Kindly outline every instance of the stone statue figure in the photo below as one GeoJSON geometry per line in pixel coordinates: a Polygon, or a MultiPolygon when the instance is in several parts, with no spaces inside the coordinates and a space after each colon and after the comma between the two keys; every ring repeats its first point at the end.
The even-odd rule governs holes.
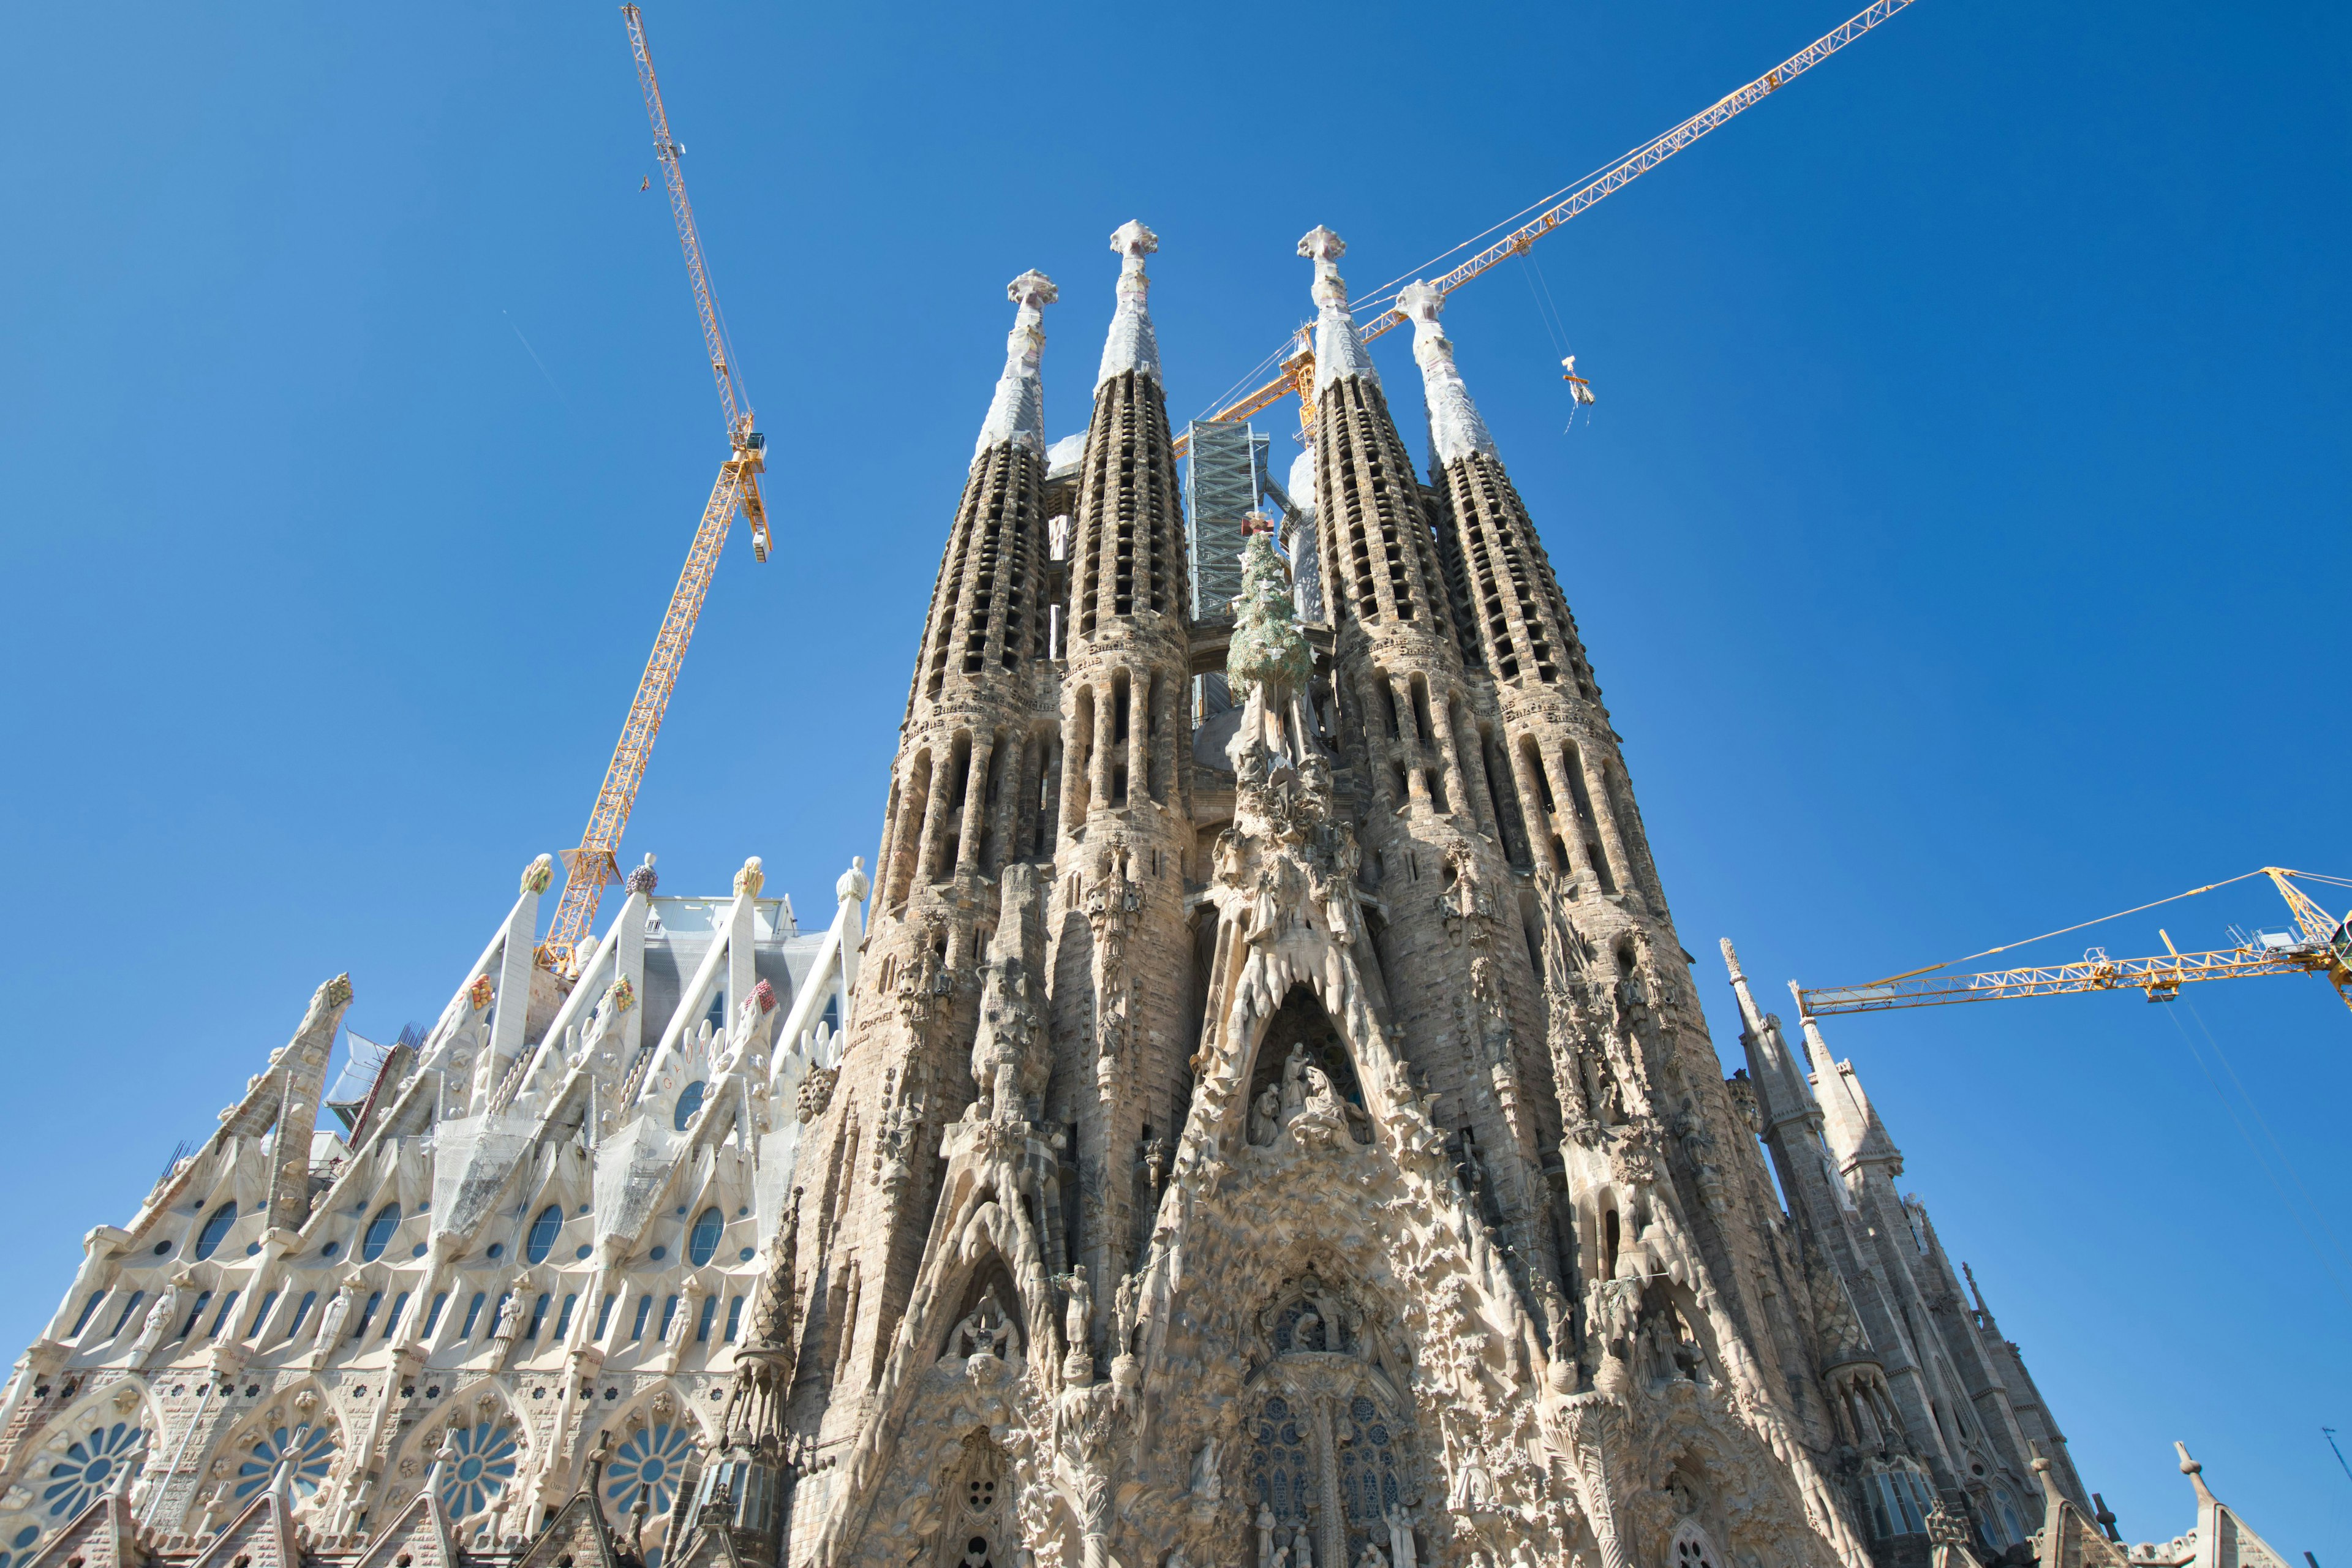
{"type": "Polygon", "coordinates": [[[1280,1129],[1283,1106],[1281,1090],[1270,1082],[1260,1093],[1252,1108],[1248,1131],[1248,1141],[1252,1145],[1264,1146],[1274,1144],[1280,1129]]]}
{"type": "Polygon", "coordinates": [[[1389,1568],[1387,1557],[1371,1540],[1367,1539],[1355,1568],[1389,1568]]]}
{"type": "Polygon", "coordinates": [[[1307,1063],[1304,1046],[1302,1042],[1294,1045],[1283,1068],[1282,1105],[1285,1112],[1293,1112],[1302,1108],[1306,1100],[1307,1063]]]}
{"type": "Polygon", "coordinates": [[[1210,1436],[1194,1454],[1191,1469],[1190,1494],[1196,1502],[1214,1503],[1222,1500],[1222,1479],[1218,1466],[1218,1445],[1215,1437],[1210,1436]]]}
{"type": "Polygon", "coordinates": [[[1294,1531],[1292,1548],[1297,1568],[1313,1568],[1313,1552],[1310,1519],[1309,1525],[1302,1527],[1294,1531]]]}
{"type": "Polygon", "coordinates": [[[343,1326],[348,1319],[357,1287],[353,1284],[346,1284],[333,1297],[322,1313],[314,1340],[320,1347],[330,1347],[339,1342],[343,1326]]]}
{"type": "Polygon", "coordinates": [[[1291,1346],[1294,1351],[1323,1350],[1327,1347],[1322,1317],[1313,1305],[1307,1305],[1292,1326],[1291,1346]]]}
{"type": "Polygon", "coordinates": [[[1258,1549],[1257,1553],[1258,1568],[1271,1568],[1276,1555],[1273,1541],[1276,1521],[1269,1506],[1262,1502],[1255,1520],[1257,1535],[1258,1549]]]}
{"type": "Polygon", "coordinates": [[[1126,1355],[1131,1352],[1133,1338],[1140,1310],[1139,1276],[1131,1274],[1122,1278],[1117,1289],[1114,1303],[1114,1357],[1126,1355]]]}
{"type": "MultiPolygon", "coordinates": [[[[687,1332],[688,1320],[694,1314],[695,1300],[689,1295],[681,1299],[679,1310],[672,1314],[667,1328],[662,1336],[665,1345],[675,1346],[682,1342],[687,1332]]],[[[503,1337],[509,1335],[508,1320],[502,1313],[499,1332],[503,1337]]],[[[512,1307],[518,1298],[509,1297],[509,1307],[512,1307]]]]}
{"type": "Polygon", "coordinates": [[[1066,1351],[1083,1351],[1088,1343],[1091,1314],[1091,1291],[1087,1277],[1075,1271],[1062,1277],[1059,1281],[1069,1295],[1065,1315],[1064,1334],[1066,1351]]]}
{"type": "Polygon", "coordinates": [[[1386,1510],[1385,1521],[1390,1533],[1391,1552],[1394,1568],[1415,1568],[1417,1551],[1411,1514],[1400,1505],[1391,1502],[1386,1510]]]}

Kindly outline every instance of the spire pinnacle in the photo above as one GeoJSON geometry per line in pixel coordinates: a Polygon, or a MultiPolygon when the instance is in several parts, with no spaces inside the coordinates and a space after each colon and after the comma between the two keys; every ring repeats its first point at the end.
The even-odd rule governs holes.
{"type": "Polygon", "coordinates": [[[1346,376],[1360,376],[1378,385],[1379,376],[1348,306],[1345,281],[1336,268],[1337,258],[1345,253],[1345,242],[1330,229],[1319,225],[1298,241],[1297,254],[1315,262],[1315,279],[1310,291],[1318,311],[1316,331],[1316,384],[1318,393],[1323,386],[1346,376]]]}
{"type": "Polygon", "coordinates": [[[1015,324],[1008,337],[1006,361],[975,447],[974,464],[992,448],[1009,442],[1028,447],[1042,459],[1045,453],[1042,394],[1039,369],[1045,340],[1041,309],[1057,300],[1057,287],[1045,275],[1032,268],[1010,282],[1007,296],[1018,306],[1015,324]]]}
{"type": "Polygon", "coordinates": [[[1496,447],[1455,366],[1452,342],[1445,337],[1439,319],[1445,300],[1443,290],[1418,279],[1400,292],[1396,303],[1414,322],[1413,354],[1422,370],[1429,424],[1433,468],[1442,468],[1475,451],[1496,457],[1496,447]]]}
{"type": "Polygon", "coordinates": [[[1163,385],[1155,332],[1148,310],[1149,280],[1143,259],[1159,249],[1157,236],[1139,220],[1130,220],[1113,232],[1109,247],[1122,256],[1121,272],[1117,286],[1117,306],[1098,369],[1097,386],[1125,372],[1135,371],[1163,385]]]}

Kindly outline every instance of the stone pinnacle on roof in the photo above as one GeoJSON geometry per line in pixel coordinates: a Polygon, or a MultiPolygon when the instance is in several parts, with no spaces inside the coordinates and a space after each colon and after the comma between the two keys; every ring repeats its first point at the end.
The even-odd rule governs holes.
{"type": "Polygon", "coordinates": [[[1163,386],[1156,336],[1148,310],[1149,279],[1144,269],[1144,258],[1158,251],[1157,236],[1139,220],[1130,220],[1113,232],[1109,247],[1123,257],[1117,289],[1117,306],[1101,359],[1097,386],[1127,371],[1138,372],[1163,386]]]}
{"type": "Polygon", "coordinates": [[[1400,292],[1396,304],[1414,323],[1413,354],[1422,370],[1429,425],[1433,468],[1441,468],[1475,451],[1496,457],[1496,447],[1454,364],[1453,344],[1445,336],[1439,320],[1445,298],[1443,290],[1418,279],[1400,292]]]}
{"type": "Polygon", "coordinates": [[[1310,293],[1318,310],[1315,338],[1317,389],[1346,376],[1360,376],[1378,385],[1380,378],[1348,307],[1345,281],[1337,270],[1336,261],[1346,250],[1345,241],[1327,227],[1318,226],[1299,240],[1297,254],[1314,260],[1316,274],[1310,293]]]}
{"type": "Polygon", "coordinates": [[[1056,286],[1042,273],[1032,268],[1008,284],[1007,295],[1018,307],[1015,324],[1008,337],[1006,361],[975,447],[974,464],[992,447],[1009,442],[1028,447],[1042,459],[1045,453],[1042,393],[1039,373],[1045,337],[1042,328],[1042,309],[1057,299],[1056,286]]]}

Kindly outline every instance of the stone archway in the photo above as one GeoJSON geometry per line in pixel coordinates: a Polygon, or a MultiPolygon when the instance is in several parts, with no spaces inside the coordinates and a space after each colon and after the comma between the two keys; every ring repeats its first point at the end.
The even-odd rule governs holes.
{"type": "Polygon", "coordinates": [[[1310,985],[1303,981],[1294,984],[1266,1025],[1257,1045],[1247,1099],[1249,1143],[1264,1146],[1275,1142],[1276,1132],[1311,1105],[1315,1075],[1319,1074],[1337,1102],[1333,1112],[1344,1121],[1350,1139],[1360,1144],[1372,1142],[1370,1121],[1355,1061],[1343,1035],[1310,985]]]}
{"type": "Polygon", "coordinates": [[[1272,1347],[1274,1358],[1248,1389],[1241,1438],[1241,1480],[1258,1563],[1267,1565],[1280,1552],[1284,1568],[1299,1568],[1307,1557],[1320,1568],[1348,1568],[1372,1544],[1393,1563],[1399,1556],[1397,1531],[1411,1530],[1406,1515],[1421,1498],[1413,1410],[1409,1396],[1377,1366],[1362,1310],[1343,1289],[1329,1288],[1309,1273],[1260,1313],[1260,1330],[1272,1347]]]}

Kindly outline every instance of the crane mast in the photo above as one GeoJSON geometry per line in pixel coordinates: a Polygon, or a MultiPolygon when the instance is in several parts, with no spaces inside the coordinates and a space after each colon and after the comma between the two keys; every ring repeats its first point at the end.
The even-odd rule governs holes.
{"type": "Polygon", "coordinates": [[[579,845],[562,854],[567,880],[549,936],[537,949],[540,963],[561,971],[576,968],[589,938],[604,888],[619,880],[615,855],[732,521],[740,510],[751,527],[755,560],[766,561],[772,540],[759,485],[765,448],[709,281],[702,247],[680,166],[681,147],[672,136],[637,5],[626,3],[622,10],[725,422],[730,448],[717,476],[579,845]]]}
{"type": "MultiPolygon", "coordinates": [[[[1541,237],[1742,112],[1916,1],[1877,0],[1865,9],[1759,77],[1618,159],[1590,182],[1547,205],[1542,211],[1439,278],[1431,286],[1447,295],[1508,258],[1525,253],[1541,237]]],[[[1211,422],[1244,419],[1296,390],[1304,400],[1311,396],[1313,364],[1311,329],[1303,328],[1281,355],[1283,373],[1207,417],[1211,422]]],[[[1407,317],[1385,304],[1377,321],[1361,325],[1361,337],[1369,342],[1403,323],[1407,317]]],[[[1182,457],[1186,442],[1179,437],[1175,454],[1182,457]]]]}

